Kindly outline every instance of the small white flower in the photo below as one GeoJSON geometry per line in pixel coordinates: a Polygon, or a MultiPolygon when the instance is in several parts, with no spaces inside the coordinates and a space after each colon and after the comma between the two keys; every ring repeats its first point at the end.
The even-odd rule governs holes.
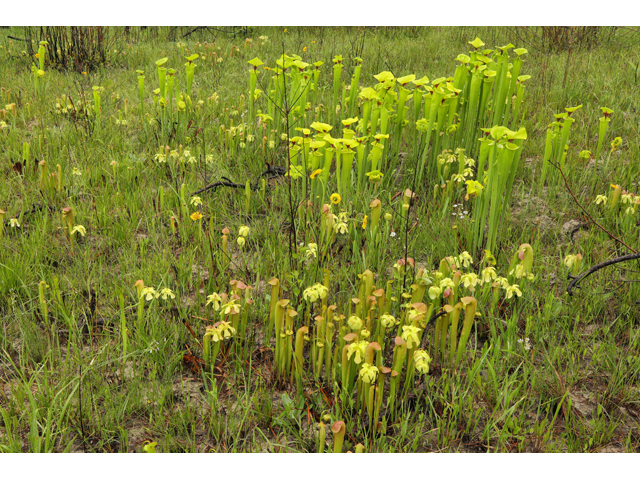
{"type": "Polygon", "coordinates": [[[395,237],[396,235],[396,233],[395,232],[391,232],[390,235],[391,237],[395,237]]]}

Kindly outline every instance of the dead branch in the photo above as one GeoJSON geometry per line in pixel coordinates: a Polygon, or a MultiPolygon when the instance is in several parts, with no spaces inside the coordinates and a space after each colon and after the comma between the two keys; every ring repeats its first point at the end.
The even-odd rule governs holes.
{"type": "Polygon", "coordinates": [[[573,294],[573,289],[579,287],[579,283],[585,278],[594,273],[608,266],[627,261],[633,260],[640,259],[640,253],[633,253],[635,254],[630,254],[619,257],[605,261],[594,266],[585,272],[578,276],[574,276],[569,273],[567,278],[572,280],[567,287],[567,292],[571,297],[573,294]]]}

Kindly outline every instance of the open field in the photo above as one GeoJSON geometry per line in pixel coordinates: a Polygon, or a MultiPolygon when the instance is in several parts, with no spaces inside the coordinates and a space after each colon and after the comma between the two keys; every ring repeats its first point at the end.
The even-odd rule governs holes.
{"type": "Polygon", "coordinates": [[[638,452],[640,448],[640,254],[640,151],[640,29],[632,28],[425,27],[419,28],[180,27],[49,29],[13,27],[0,31],[0,452],[347,452],[638,452]],[[579,278],[592,267],[625,256],[623,260],[579,278]]]}

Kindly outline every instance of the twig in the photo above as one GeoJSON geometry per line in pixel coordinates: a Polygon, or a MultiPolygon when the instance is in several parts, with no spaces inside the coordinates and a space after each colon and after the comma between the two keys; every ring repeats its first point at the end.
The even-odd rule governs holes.
{"type": "Polygon", "coordinates": [[[245,188],[245,185],[241,184],[237,184],[230,181],[217,181],[206,186],[196,191],[191,193],[190,196],[193,196],[213,188],[214,189],[220,186],[223,186],[235,188],[245,188]]]}
{"type": "Polygon", "coordinates": [[[598,264],[594,266],[585,272],[578,276],[574,276],[569,273],[567,277],[571,279],[571,281],[567,287],[567,292],[571,297],[573,294],[572,290],[578,287],[578,284],[585,278],[599,270],[608,266],[627,261],[638,259],[640,259],[640,253],[634,253],[615,258],[598,264]]]}
{"type": "MultiPolygon", "coordinates": [[[[210,189],[214,189],[220,186],[245,189],[247,185],[232,182],[231,180],[226,177],[222,177],[221,181],[214,182],[194,192],[190,193],[190,197],[210,189]]],[[[278,176],[282,176],[286,173],[283,167],[269,165],[267,169],[258,176],[254,185],[250,185],[252,190],[259,190],[259,180],[264,176],[269,176],[273,178],[278,176]]]]}
{"type": "Polygon", "coordinates": [[[434,314],[429,320],[425,326],[423,334],[423,338],[422,342],[421,349],[425,349],[427,336],[426,337],[426,332],[430,324],[436,320],[438,318],[447,314],[446,310],[442,309],[438,312],[439,313],[434,314]]]}
{"type": "Polygon", "coordinates": [[[623,241],[616,237],[599,224],[593,219],[589,213],[580,203],[570,188],[567,180],[561,167],[556,163],[551,160],[548,162],[559,170],[563,179],[566,188],[576,203],[582,210],[586,215],[590,221],[607,234],[611,238],[615,240],[626,247],[630,250],[635,254],[639,253],[623,241]]]}

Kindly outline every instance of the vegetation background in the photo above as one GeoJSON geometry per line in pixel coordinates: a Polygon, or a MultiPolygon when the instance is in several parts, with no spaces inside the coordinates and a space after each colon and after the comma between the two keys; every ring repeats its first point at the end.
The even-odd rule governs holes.
{"type": "MultiPolygon", "coordinates": [[[[0,447],[4,451],[140,451],[155,442],[161,452],[311,452],[319,450],[318,422],[346,421],[345,451],[360,445],[373,452],[480,451],[517,452],[637,452],[640,445],[638,429],[638,381],[637,262],[618,265],[591,276],[572,297],[567,296],[567,255],[581,254],[584,268],[629,252],[612,235],[638,249],[637,213],[631,223],[623,210],[605,209],[594,203],[600,193],[611,199],[611,183],[627,193],[638,193],[638,72],[640,68],[640,31],[634,27],[210,27],[96,27],[77,31],[15,27],[0,31],[2,105],[16,104],[16,113],[4,107],[0,207],[4,210],[0,284],[2,317],[0,379],[0,447]],[[464,368],[452,369],[438,360],[396,406],[382,432],[375,432],[364,414],[341,408],[334,386],[310,382],[301,399],[295,384],[275,379],[271,348],[261,337],[269,310],[267,280],[278,275],[291,298],[301,301],[304,289],[324,280],[321,268],[307,268],[302,249],[293,266],[290,230],[293,217],[286,177],[277,179],[261,199],[256,192],[246,210],[244,189],[222,188],[201,195],[202,206],[186,202],[184,196],[224,177],[241,185],[258,177],[268,164],[287,168],[287,141],[241,148],[221,130],[249,95],[248,60],[257,57],[272,67],[283,52],[325,62],[323,104],[331,105],[330,66],[335,55],[363,59],[360,85],[372,85],[378,72],[434,78],[454,76],[458,53],[468,53],[476,36],[491,48],[512,43],[529,51],[521,73],[529,75],[523,124],[528,134],[494,255],[504,265],[521,243],[533,245],[535,281],[527,284],[519,303],[500,303],[495,325],[477,321],[464,368]],[[198,345],[213,313],[206,297],[226,289],[233,278],[255,287],[248,341],[233,343],[212,375],[193,363],[203,356],[198,345]],[[156,87],[155,61],[165,56],[181,75],[184,57],[197,51],[203,57],[195,75],[193,100],[203,100],[203,112],[171,132],[158,127],[151,89],[156,87]],[[564,171],[573,196],[553,168],[541,183],[547,126],[566,107],[578,106],[564,171]],[[141,303],[134,281],[176,293],[177,299],[154,299],[144,311],[153,325],[144,336],[127,335],[121,317],[135,323],[141,303]],[[199,163],[172,172],[156,162],[160,144],[183,154],[189,138],[194,142],[203,137],[199,163]],[[56,55],[47,55],[46,84],[40,92],[30,69],[42,37],[57,41],[56,55]],[[601,107],[613,109],[600,170],[578,153],[596,149],[601,107]],[[243,249],[234,247],[228,263],[213,253],[223,227],[229,228],[235,245],[242,225],[252,228],[243,249]],[[64,179],[64,188],[42,185],[41,158],[64,179]],[[69,206],[87,235],[68,236],[62,210],[69,206]],[[139,110],[137,69],[146,71],[146,114],[139,110]],[[88,110],[95,105],[94,86],[102,87],[100,121],[88,110]],[[609,143],[618,136],[623,144],[610,152],[609,143]],[[160,209],[163,194],[172,214],[160,209]],[[203,214],[201,229],[191,215],[203,214]],[[24,142],[32,147],[25,162],[24,142]],[[41,294],[41,281],[52,288],[41,294]]],[[[381,287],[396,261],[409,256],[431,270],[445,257],[470,250],[466,238],[469,216],[451,206],[464,198],[464,192],[432,200],[434,180],[418,186],[411,222],[392,222],[392,233],[374,260],[360,261],[348,241],[324,266],[337,281],[331,291],[339,304],[358,294],[358,274],[374,263],[381,287]]],[[[357,232],[377,195],[400,209],[403,189],[409,187],[419,150],[406,140],[395,175],[386,172],[385,195],[372,188],[354,193],[349,211],[357,232]]],[[[346,60],[342,80],[350,81],[354,66],[346,60]]],[[[336,445],[327,430],[327,451],[336,445]]]]}

